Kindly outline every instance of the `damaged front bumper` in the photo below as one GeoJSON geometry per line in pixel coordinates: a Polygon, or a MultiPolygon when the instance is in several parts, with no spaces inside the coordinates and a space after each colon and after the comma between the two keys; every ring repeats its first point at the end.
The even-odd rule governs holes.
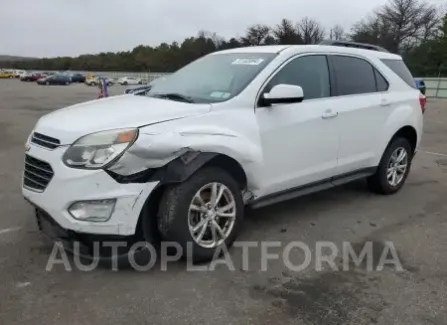
{"type": "Polygon", "coordinates": [[[37,225],[39,229],[48,239],[61,245],[68,252],[79,257],[88,259],[99,258],[104,261],[114,257],[125,256],[132,244],[136,242],[138,238],[134,236],[108,235],[93,235],[75,232],[75,231],[62,228],[47,212],[36,206],[35,211],[35,216],[37,225]],[[116,244],[116,249],[112,251],[112,246],[107,244],[116,244]]]}
{"type": "Polygon", "coordinates": [[[69,168],[62,163],[62,156],[66,148],[61,146],[54,150],[50,150],[32,145],[27,155],[50,165],[54,174],[44,190],[37,191],[33,188],[25,185],[21,188],[25,198],[35,206],[44,211],[63,229],[86,234],[111,235],[130,236],[135,234],[141,210],[150,194],[156,187],[159,182],[120,184],[106,172],[102,170],[85,170],[69,168]],[[77,202],[102,201],[100,200],[114,200],[114,205],[109,218],[105,221],[91,221],[75,219],[68,209],[77,202]]]}

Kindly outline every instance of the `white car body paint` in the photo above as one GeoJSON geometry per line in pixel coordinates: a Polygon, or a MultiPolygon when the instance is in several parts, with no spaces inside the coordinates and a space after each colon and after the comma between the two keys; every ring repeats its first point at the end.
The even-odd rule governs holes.
{"type": "Polygon", "coordinates": [[[157,182],[147,183],[119,184],[103,170],[82,170],[67,167],[62,161],[62,156],[70,144],[82,136],[104,130],[132,127],[139,127],[139,136],[135,143],[108,169],[120,175],[130,175],[147,169],[164,166],[188,150],[223,154],[236,160],[242,167],[247,177],[247,190],[257,198],[364,168],[377,166],[390,139],[401,127],[410,126],[416,130],[419,145],[422,132],[422,114],[418,99],[419,91],[410,87],[379,60],[384,58],[401,59],[397,54],[331,46],[263,46],[223,51],[209,55],[218,55],[222,53],[279,53],[250,83],[240,94],[224,102],[209,104],[195,104],[138,96],[123,95],[79,104],[53,112],[41,118],[33,131],[59,139],[63,145],[52,151],[30,143],[29,155],[49,163],[54,168],[54,176],[43,193],[38,193],[23,187],[23,194],[30,201],[50,214],[63,228],[91,234],[106,234],[129,235],[134,234],[143,204],[156,186],[157,182]],[[389,91],[366,94],[315,99],[292,104],[279,104],[268,107],[256,107],[257,99],[263,86],[276,71],[292,58],[313,54],[337,54],[359,57],[371,63],[389,80],[389,91]],[[116,197],[117,204],[110,220],[106,222],[87,222],[73,219],[66,210],[72,202],[83,200],[98,200],[116,197]],[[323,118],[329,112],[334,118],[323,118]]]}

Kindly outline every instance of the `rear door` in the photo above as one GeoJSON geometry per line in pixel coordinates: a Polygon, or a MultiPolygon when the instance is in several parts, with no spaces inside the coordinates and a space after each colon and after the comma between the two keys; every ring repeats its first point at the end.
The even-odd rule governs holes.
{"type": "Polygon", "coordinates": [[[385,94],[389,86],[387,81],[369,61],[361,57],[342,55],[330,55],[329,59],[331,70],[335,76],[334,93],[334,105],[339,113],[338,119],[340,134],[340,147],[337,155],[338,165],[338,174],[344,174],[361,170],[374,165],[376,156],[375,144],[380,138],[379,131],[386,121],[391,111],[385,94]]]}

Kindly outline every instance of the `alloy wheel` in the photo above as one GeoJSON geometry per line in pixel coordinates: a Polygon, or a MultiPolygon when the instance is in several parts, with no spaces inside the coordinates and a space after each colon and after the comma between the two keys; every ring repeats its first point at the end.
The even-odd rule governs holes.
{"type": "Polygon", "coordinates": [[[405,176],[408,166],[408,154],[405,148],[399,147],[393,152],[389,160],[387,167],[387,180],[391,186],[397,186],[401,183],[405,176]]]}
{"type": "Polygon", "coordinates": [[[214,182],[203,186],[194,196],[190,204],[188,214],[188,224],[190,233],[197,245],[206,248],[213,248],[222,244],[228,237],[231,233],[234,227],[236,219],[236,202],[234,196],[228,187],[220,183],[214,182]]]}

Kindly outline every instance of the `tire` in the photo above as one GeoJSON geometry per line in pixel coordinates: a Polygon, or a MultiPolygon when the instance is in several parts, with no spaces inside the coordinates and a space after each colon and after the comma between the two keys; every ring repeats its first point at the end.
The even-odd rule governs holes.
{"type": "MultiPolygon", "coordinates": [[[[158,228],[162,240],[176,242],[183,248],[183,258],[187,258],[195,262],[201,262],[208,261],[212,259],[216,250],[226,246],[227,249],[232,245],[238,234],[243,222],[244,206],[241,191],[236,181],[225,171],[219,168],[211,167],[205,167],[194,174],[184,182],[167,188],[163,194],[160,203],[157,216],[158,228]],[[191,226],[196,226],[207,218],[205,214],[197,212],[191,212],[190,207],[196,194],[202,189],[208,185],[215,183],[224,185],[225,193],[220,201],[228,206],[228,202],[234,202],[234,208],[225,210],[234,215],[234,218],[221,217],[215,220],[224,232],[228,232],[225,241],[218,233],[217,235],[220,241],[217,245],[205,247],[197,243],[192,236],[190,229],[190,221],[194,218],[202,219],[191,226]],[[192,246],[187,244],[192,242],[192,246]],[[202,214],[201,218],[198,214],[202,214]]],[[[211,234],[211,228],[208,228],[210,224],[206,221],[206,230],[201,239],[208,238],[211,234]]],[[[199,229],[203,230],[204,226],[199,229]]]]}
{"type": "MultiPolygon", "coordinates": [[[[368,186],[370,190],[378,194],[389,195],[398,192],[403,186],[407,178],[411,168],[411,164],[413,156],[413,148],[407,139],[402,137],[397,137],[389,144],[383,155],[380,163],[375,174],[368,178],[368,186]],[[406,167],[403,173],[398,173],[404,168],[400,167],[395,167],[397,172],[395,180],[399,182],[392,182],[393,178],[388,179],[388,170],[393,167],[390,165],[392,161],[392,156],[400,153],[400,149],[404,150],[406,154],[406,158],[403,159],[406,163],[406,167]]],[[[399,165],[402,166],[403,162],[399,165]]]]}

